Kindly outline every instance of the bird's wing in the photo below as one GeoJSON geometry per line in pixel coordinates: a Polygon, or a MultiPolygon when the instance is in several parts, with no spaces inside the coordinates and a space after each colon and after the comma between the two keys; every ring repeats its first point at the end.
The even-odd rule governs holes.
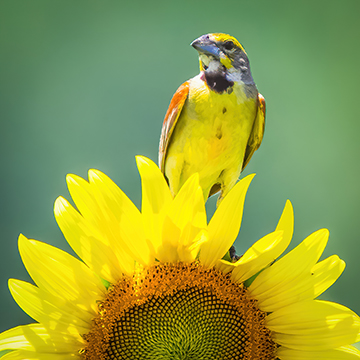
{"type": "Polygon", "coordinates": [[[264,97],[259,93],[258,96],[258,105],[256,117],[254,122],[252,131],[249,138],[245,152],[242,169],[243,170],[249,162],[253,154],[259,147],[262,141],[264,132],[265,124],[265,118],[266,106],[264,97]]]}
{"type": "Polygon", "coordinates": [[[162,128],[159,147],[159,158],[158,160],[160,169],[164,174],[165,168],[165,162],[166,152],[171,139],[171,137],[182,109],[188,96],[189,90],[189,82],[187,81],[180,86],[177,90],[173,96],[166,114],[165,117],[162,128]]]}

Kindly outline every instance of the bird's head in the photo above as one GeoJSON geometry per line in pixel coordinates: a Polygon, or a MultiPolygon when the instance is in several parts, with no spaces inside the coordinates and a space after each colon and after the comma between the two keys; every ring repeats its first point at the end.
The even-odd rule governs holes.
{"type": "Polygon", "coordinates": [[[254,84],[254,82],[250,70],[249,60],[245,51],[241,44],[233,37],[229,35],[221,33],[212,33],[203,35],[192,42],[191,45],[199,52],[200,70],[207,74],[211,74],[215,73],[220,74],[229,82],[241,82],[247,84],[254,84]]]}

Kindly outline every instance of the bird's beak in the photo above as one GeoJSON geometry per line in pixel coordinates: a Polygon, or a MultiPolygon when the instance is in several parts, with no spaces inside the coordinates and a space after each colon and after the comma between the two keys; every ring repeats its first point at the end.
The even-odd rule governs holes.
{"type": "Polygon", "coordinates": [[[221,57],[220,50],[215,43],[216,42],[211,41],[207,35],[203,35],[192,42],[191,45],[192,46],[200,53],[198,54],[203,54],[213,56],[219,59],[221,57]]]}

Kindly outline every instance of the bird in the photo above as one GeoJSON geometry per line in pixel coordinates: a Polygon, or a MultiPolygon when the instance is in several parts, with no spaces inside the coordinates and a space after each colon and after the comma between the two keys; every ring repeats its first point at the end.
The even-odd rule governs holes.
{"type": "Polygon", "coordinates": [[[182,84],[173,95],[162,126],[159,148],[159,167],[168,182],[171,193],[175,196],[187,179],[195,173],[199,173],[199,183],[202,189],[205,201],[211,196],[220,192],[218,203],[225,197],[238,180],[241,172],[246,167],[255,151],[259,148],[263,138],[265,125],[265,99],[258,91],[251,73],[248,57],[244,49],[237,39],[227,34],[221,33],[209,33],[194,40],[191,45],[199,54],[200,73],[182,84]]]}

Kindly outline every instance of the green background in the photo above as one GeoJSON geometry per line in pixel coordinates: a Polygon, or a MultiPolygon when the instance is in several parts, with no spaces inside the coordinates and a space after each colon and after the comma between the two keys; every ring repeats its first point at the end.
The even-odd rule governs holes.
{"type": "MultiPolygon", "coordinates": [[[[141,199],[140,183],[134,160],[136,154],[145,155],[156,161],[159,136],[164,115],[172,95],[180,84],[198,73],[197,52],[188,44],[200,35],[210,32],[224,32],[232,34],[243,44],[249,56],[254,79],[267,102],[266,132],[262,146],[255,154],[244,174],[257,173],[247,195],[242,228],[237,243],[237,252],[242,253],[256,240],[274,229],[286,200],[291,199],[295,209],[295,233],[292,247],[312,232],[322,227],[329,228],[331,236],[324,257],[336,253],[347,262],[347,267],[341,278],[323,297],[343,304],[360,313],[359,263],[359,174],[359,68],[360,4],[359,0],[319,1],[174,1],[2,0],[0,4],[0,138],[1,156],[0,219],[1,227],[0,258],[0,331],[31,321],[12,299],[7,287],[7,278],[29,279],[17,251],[17,238],[20,233],[70,251],[53,217],[53,202],[59,194],[69,198],[64,177],[69,171],[85,177],[89,168],[97,168],[108,174],[139,207],[141,199]]],[[[215,198],[209,201],[209,213],[215,208],[215,198]]]]}

